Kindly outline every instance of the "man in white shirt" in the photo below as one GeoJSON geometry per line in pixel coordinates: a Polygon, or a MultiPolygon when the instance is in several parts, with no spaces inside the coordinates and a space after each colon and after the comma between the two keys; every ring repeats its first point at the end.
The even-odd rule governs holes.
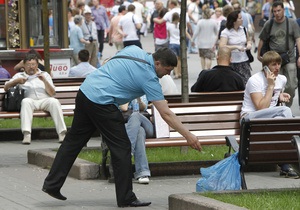
{"type": "MultiPolygon", "coordinates": [[[[267,51],[263,56],[262,60],[262,64],[265,70],[263,70],[251,76],[247,82],[244,95],[244,99],[242,107],[241,116],[241,120],[245,120],[259,118],[293,118],[292,112],[290,108],[286,106],[277,106],[278,103],[288,103],[291,97],[288,93],[283,92],[287,81],[287,78],[283,75],[279,74],[280,69],[282,60],[280,56],[277,52],[273,51],[267,51]]],[[[281,168],[280,172],[280,176],[288,178],[299,178],[299,176],[293,169],[289,164],[280,164],[279,167],[281,168]]]]}
{"type": "Polygon", "coordinates": [[[56,129],[59,139],[59,143],[63,142],[67,129],[64,120],[60,102],[56,98],[52,97],[55,95],[55,87],[52,80],[50,75],[46,72],[38,69],[38,59],[36,55],[32,54],[28,54],[23,61],[25,70],[24,72],[20,72],[15,74],[12,79],[5,83],[4,90],[6,91],[12,87],[18,85],[25,90],[24,97],[21,104],[20,119],[21,117],[21,129],[24,136],[22,143],[27,145],[31,143],[31,133],[33,114],[34,110],[41,110],[49,112],[55,124],[56,129]]]}
{"type": "Polygon", "coordinates": [[[93,71],[97,69],[93,66],[88,63],[90,56],[89,51],[84,49],[84,50],[79,51],[78,55],[78,59],[80,62],[78,65],[74,66],[70,69],[69,76],[70,77],[82,77],[84,78],[93,71]]]}
{"type": "Polygon", "coordinates": [[[136,7],[132,4],[128,6],[128,11],[120,20],[118,24],[118,31],[123,37],[123,41],[124,47],[131,45],[135,45],[141,48],[142,50],[142,46],[141,43],[137,34],[137,30],[141,28],[141,23],[138,17],[134,14],[135,8],[136,7]]]}

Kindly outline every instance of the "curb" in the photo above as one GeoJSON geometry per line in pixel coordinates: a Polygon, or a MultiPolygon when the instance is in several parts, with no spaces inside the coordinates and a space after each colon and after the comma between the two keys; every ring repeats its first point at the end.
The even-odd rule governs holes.
{"type": "Polygon", "coordinates": [[[213,199],[206,197],[196,193],[190,193],[188,194],[173,194],[168,197],[169,210],[200,210],[198,209],[205,210],[221,210],[219,209],[226,210],[246,210],[246,208],[241,207],[226,203],[213,199]]]}
{"type": "MultiPolygon", "coordinates": [[[[100,174],[100,165],[84,160],[77,158],[76,159],[70,171],[68,176],[81,180],[92,179],[98,179],[100,174]]],[[[38,166],[43,168],[50,169],[51,166],[54,160],[56,153],[53,149],[41,149],[39,150],[28,150],[27,155],[27,159],[29,164],[37,165],[38,166]]]]}

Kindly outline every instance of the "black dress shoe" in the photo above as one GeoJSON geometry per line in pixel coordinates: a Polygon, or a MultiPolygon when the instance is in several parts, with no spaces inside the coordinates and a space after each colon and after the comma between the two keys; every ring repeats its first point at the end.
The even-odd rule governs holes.
{"type": "Polygon", "coordinates": [[[54,191],[48,190],[44,188],[43,187],[42,191],[57,199],[62,200],[66,200],[68,199],[59,192],[61,191],[54,191]]]}
{"type": "Polygon", "coordinates": [[[148,206],[152,203],[150,202],[143,202],[137,199],[136,200],[128,204],[122,205],[119,207],[137,207],[148,206]]]}

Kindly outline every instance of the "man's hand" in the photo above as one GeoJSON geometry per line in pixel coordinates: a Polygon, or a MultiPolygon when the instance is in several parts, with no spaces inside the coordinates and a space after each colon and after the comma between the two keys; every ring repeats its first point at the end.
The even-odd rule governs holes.
{"type": "Polygon", "coordinates": [[[24,84],[27,80],[27,78],[18,78],[17,84],[15,85],[20,84],[24,84]]]}
{"type": "Polygon", "coordinates": [[[287,93],[281,93],[279,97],[279,101],[282,102],[286,103],[290,101],[290,95],[287,93]]]}
{"type": "Polygon", "coordinates": [[[195,149],[196,150],[201,151],[202,149],[200,142],[199,143],[198,139],[194,134],[190,133],[191,134],[187,137],[186,138],[187,142],[191,148],[195,149]]]}

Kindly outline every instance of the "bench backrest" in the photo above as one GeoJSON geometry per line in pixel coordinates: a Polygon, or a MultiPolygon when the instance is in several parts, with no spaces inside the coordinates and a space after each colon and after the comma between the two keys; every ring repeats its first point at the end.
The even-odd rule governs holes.
{"type": "MultiPolygon", "coordinates": [[[[225,135],[232,135],[237,136],[240,134],[240,130],[239,117],[241,109],[242,103],[241,101],[233,101],[231,102],[206,102],[184,103],[179,103],[169,104],[170,109],[176,114],[184,125],[194,134],[199,137],[200,141],[203,145],[218,144],[225,144],[225,135]]],[[[182,146],[187,144],[184,138],[176,131],[172,128],[170,128],[170,138],[154,139],[147,139],[146,145],[150,148],[152,143],[155,147],[160,141],[163,147],[163,141],[167,141],[171,138],[176,140],[174,142],[174,146],[182,146]]]]}
{"type": "MultiPolygon", "coordinates": [[[[189,102],[202,102],[221,101],[243,101],[244,91],[232,91],[230,92],[206,92],[190,93],[189,96],[189,102]]],[[[165,95],[165,99],[169,102],[167,103],[181,103],[182,101],[181,97],[183,96],[180,94],[174,94],[172,95],[165,95]]]]}
{"type": "Polygon", "coordinates": [[[282,119],[284,118],[275,118],[273,119],[261,119],[243,120],[241,127],[240,145],[239,152],[240,163],[243,165],[251,164],[282,163],[297,163],[298,161],[297,152],[296,148],[292,146],[291,141],[293,135],[300,135],[300,118],[282,119]]]}

